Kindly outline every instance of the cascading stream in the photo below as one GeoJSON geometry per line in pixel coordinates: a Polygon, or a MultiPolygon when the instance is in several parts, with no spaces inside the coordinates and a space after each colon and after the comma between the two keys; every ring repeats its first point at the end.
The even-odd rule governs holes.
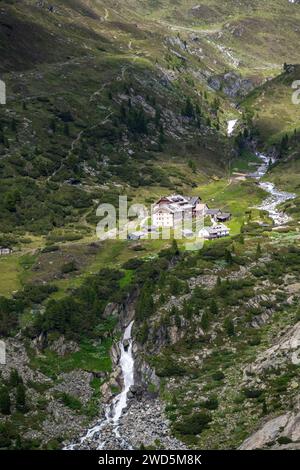
{"type": "Polygon", "coordinates": [[[269,167],[270,159],[266,156],[262,154],[258,153],[257,155],[262,161],[262,165],[258,168],[257,172],[252,175],[255,178],[260,181],[259,185],[260,187],[270,194],[270,196],[266,198],[258,208],[258,209],[263,210],[268,212],[271,219],[273,219],[275,226],[280,226],[288,223],[290,219],[288,215],[279,210],[278,211],[278,206],[287,201],[293,199],[297,196],[291,193],[285,192],[277,189],[273,183],[269,182],[263,182],[259,180],[267,173],[269,167]]]}
{"type": "Polygon", "coordinates": [[[121,393],[114,398],[111,404],[106,407],[105,418],[92,428],[88,430],[86,434],[80,439],[79,444],[71,444],[64,448],[67,450],[74,450],[78,448],[82,448],[85,442],[96,440],[99,442],[98,450],[105,449],[106,439],[101,439],[101,434],[105,427],[111,427],[115,438],[119,441],[121,448],[130,448],[129,444],[123,439],[119,432],[119,421],[125,408],[127,407],[128,395],[129,390],[134,384],[134,360],[132,352],[132,334],[133,320],[126,328],[122,339],[119,344],[120,348],[120,363],[124,385],[121,393]]]}

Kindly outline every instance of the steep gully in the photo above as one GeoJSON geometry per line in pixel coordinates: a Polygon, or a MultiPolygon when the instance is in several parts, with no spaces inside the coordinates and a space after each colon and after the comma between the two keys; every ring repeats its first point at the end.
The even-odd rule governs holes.
{"type": "MultiPolygon", "coordinates": [[[[97,440],[98,450],[107,449],[108,440],[113,440],[118,448],[125,449],[132,449],[131,445],[121,435],[119,431],[119,422],[124,410],[127,408],[128,400],[128,393],[134,384],[134,373],[135,363],[132,350],[133,346],[132,333],[133,321],[131,321],[126,328],[122,339],[119,344],[120,352],[120,358],[119,363],[121,370],[124,385],[122,390],[105,409],[105,417],[100,421],[95,426],[88,430],[84,436],[80,438],[78,442],[66,446],[64,450],[69,450],[82,449],[88,447],[88,442],[97,440]]],[[[270,194],[262,203],[258,208],[267,211],[277,227],[285,224],[289,221],[289,217],[277,208],[281,204],[296,197],[294,194],[278,190],[273,183],[259,181],[266,175],[269,166],[270,158],[260,153],[256,153],[262,162],[255,173],[249,175],[258,180],[260,187],[270,194]]],[[[228,136],[231,137],[238,120],[232,120],[228,122],[228,136]]]]}

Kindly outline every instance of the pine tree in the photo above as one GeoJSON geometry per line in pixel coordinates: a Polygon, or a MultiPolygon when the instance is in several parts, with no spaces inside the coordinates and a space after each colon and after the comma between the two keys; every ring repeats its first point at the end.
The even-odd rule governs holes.
{"type": "Polygon", "coordinates": [[[70,134],[69,125],[70,124],[66,123],[64,125],[64,134],[65,136],[69,136],[70,134]]]}
{"type": "Polygon", "coordinates": [[[14,134],[17,130],[17,123],[15,119],[16,118],[13,118],[11,124],[11,129],[13,133],[14,131],[14,134]]]}
{"type": "Polygon", "coordinates": [[[210,318],[208,312],[205,311],[202,316],[201,321],[201,326],[204,331],[207,331],[209,327],[210,322],[210,318]]]}
{"type": "Polygon", "coordinates": [[[162,151],[163,150],[163,146],[165,142],[165,138],[163,128],[160,129],[159,140],[159,151],[162,151]]]}
{"type": "Polygon", "coordinates": [[[155,118],[155,126],[158,128],[160,125],[161,115],[161,111],[158,109],[156,109],[155,118]]]}
{"type": "Polygon", "coordinates": [[[190,98],[188,97],[186,101],[185,107],[184,110],[183,115],[187,117],[192,118],[195,116],[194,108],[190,98]]]}
{"type": "Polygon", "coordinates": [[[217,302],[216,303],[215,299],[212,299],[210,306],[210,310],[213,315],[218,315],[219,313],[219,308],[217,302]]]}
{"type": "Polygon", "coordinates": [[[225,259],[227,263],[231,265],[232,263],[233,265],[233,258],[231,252],[228,250],[226,250],[225,253],[225,259]]]}
{"type": "Polygon", "coordinates": [[[122,103],[120,108],[120,112],[121,120],[124,122],[126,118],[127,112],[126,114],[126,109],[123,103],[122,103]]]}
{"type": "Polygon", "coordinates": [[[233,321],[229,318],[226,318],[224,322],[224,328],[226,332],[230,337],[235,335],[235,329],[233,321]]]}
{"type": "Polygon", "coordinates": [[[137,311],[137,317],[141,320],[148,318],[152,315],[154,307],[154,303],[152,293],[152,289],[150,284],[146,283],[143,288],[138,301],[137,306],[136,313],[137,311]]]}
{"type": "Polygon", "coordinates": [[[12,369],[10,373],[9,382],[9,383],[11,387],[17,387],[17,385],[23,382],[22,377],[21,377],[16,369],[12,369]]]}
{"type": "Polygon", "coordinates": [[[256,257],[259,258],[261,257],[262,253],[262,251],[260,243],[258,243],[256,251],[256,257]]]}
{"type": "Polygon", "coordinates": [[[9,415],[11,412],[11,403],[8,388],[5,386],[4,386],[0,388],[0,412],[4,415],[9,415]]]}
{"type": "Polygon", "coordinates": [[[196,173],[197,168],[196,164],[193,160],[189,160],[188,163],[189,168],[191,169],[193,173],[196,173]]]}
{"type": "Polygon", "coordinates": [[[266,416],[268,413],[268,409],[267,404],[265,399],[264,398],[262,405],[262,416],[266,416]]]}
{"type": "Polygon", "coordinates": [[[172,250],[172,255],[177,256],[178,256],[180,252],[179,251],[178,245],[176,240],[174,238],[172,241],[172,245],[171,252],[172,250]]]}
{"type": "Polygon", "coordinates": [[[23,383],[19,383],[16,390],[16,409],[21,412],[24,413],[27,411],[26,402],[26,392],[25,387],[23,383]]]}
{"type": "Polygon", "coordinates": [[[49,126],[51,131],[54,133],[56,132],[56,124],[55,119],[51,119],[50,124],[49,126]]]}

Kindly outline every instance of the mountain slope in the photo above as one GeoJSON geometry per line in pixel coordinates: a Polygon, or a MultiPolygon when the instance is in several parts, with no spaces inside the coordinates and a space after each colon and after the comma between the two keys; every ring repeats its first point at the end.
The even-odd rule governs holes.
{"type": "MultiPolygon", "coordinates": [[[[285,63],[298,63],[300,5],[283,0],[217,1],[117,0],[1,0],[0,5],[0,71],[7,87],[7,105],[0,108],[0,246],[13,247],[13,254],[0,257],[0,332],[7,344],[8,366],[0,366],[0,449],[59,449],[103,418],[105,407],[123,388],[118,342],[124,328],[134,319],[135,386],[129,392],[130,413],[122,415],[122,432],[133,446],[221,449],[247,447],[274,448],[299,446],[293,424],[297,415],[299,362],[297,358],[299,327],[299,109],[291,103],[292,83],[299,78],[299,65],[281,67],[285,63]],[[186,252],[185,241],[154,240],[132,243],[121,240],[98,241],[95,232],[99,202],[117,205],[119,195],[128,195],[128,201],[150,205],[162,195],[174,193],[200,196],[204,202],[232,213],[230,238],[205,243],[203,250],[186,252]],[[282,227],[274,227],[267,211],[256,209],[267,195],[249,175],[258,164],[257,149],[277,158],[264,178],[298,195],[281,206],[292,218],[282,227]],[[266,442],[258,432],[266,425],[273,437],[266,442]],[[228,121],[237,123],[229,137],[228,121]]],[[[99,448],[98,434],[83,447],[99,448]]],[[[108,434],[108,446],[125,445],[108,434]]]]}

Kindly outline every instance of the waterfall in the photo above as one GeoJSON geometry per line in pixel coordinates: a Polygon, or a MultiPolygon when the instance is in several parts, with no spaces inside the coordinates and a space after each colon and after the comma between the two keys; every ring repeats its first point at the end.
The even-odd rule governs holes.
{"type": "Polygon", "coordinates": [[[134,361],[132,353],[132,344],[131,333],[133,322],[131,322],[126,329],[124,333],[123,339],[120,344],[121,355],[120,358],[120,365],[124,382],[124,387],[121,393],[113,400],[112,407],[112,418],[114,423],[117,424],[121,416],[123,411],[127,405],[127,396],[130,389],[134,384],[134,361]]]}
{"type": "Polygon", "coordinates": [[[235,119],[233,120],[229,120],[227,124],[227,134],[229,138],[232,135],[238,121],[239,120],[235,119]]]}
{"type": "Polygon", "coordinates": [[[70,444],[63,450],[73,450],[79,448],[83,448],[84,443],[91,440],[95,440],[99,441],[98,451],[99,450],[105,449],[106,441],[107,440],[101,439],[101,432],[107,427],[112,428],[113,437],[119,441],[122,448],[131,448],[122,437],[119,432],[119,421],[125,408],[127,407],[128,397],[128,393],[130,389],[134,384],[134,360],[132,352],[133,343],[131,334],[133,325],[133,320],[126,328],[122,339],[119,344],[120,350],[120,359],[119,364],[121,368],[123,381],[124,383],[121,393],[114,398],[111,404],[107,405],[105,412],[105,418],[100,421],[97,425],[87,431],[87,433],[80,439],[79,444],[70,444]]]}

